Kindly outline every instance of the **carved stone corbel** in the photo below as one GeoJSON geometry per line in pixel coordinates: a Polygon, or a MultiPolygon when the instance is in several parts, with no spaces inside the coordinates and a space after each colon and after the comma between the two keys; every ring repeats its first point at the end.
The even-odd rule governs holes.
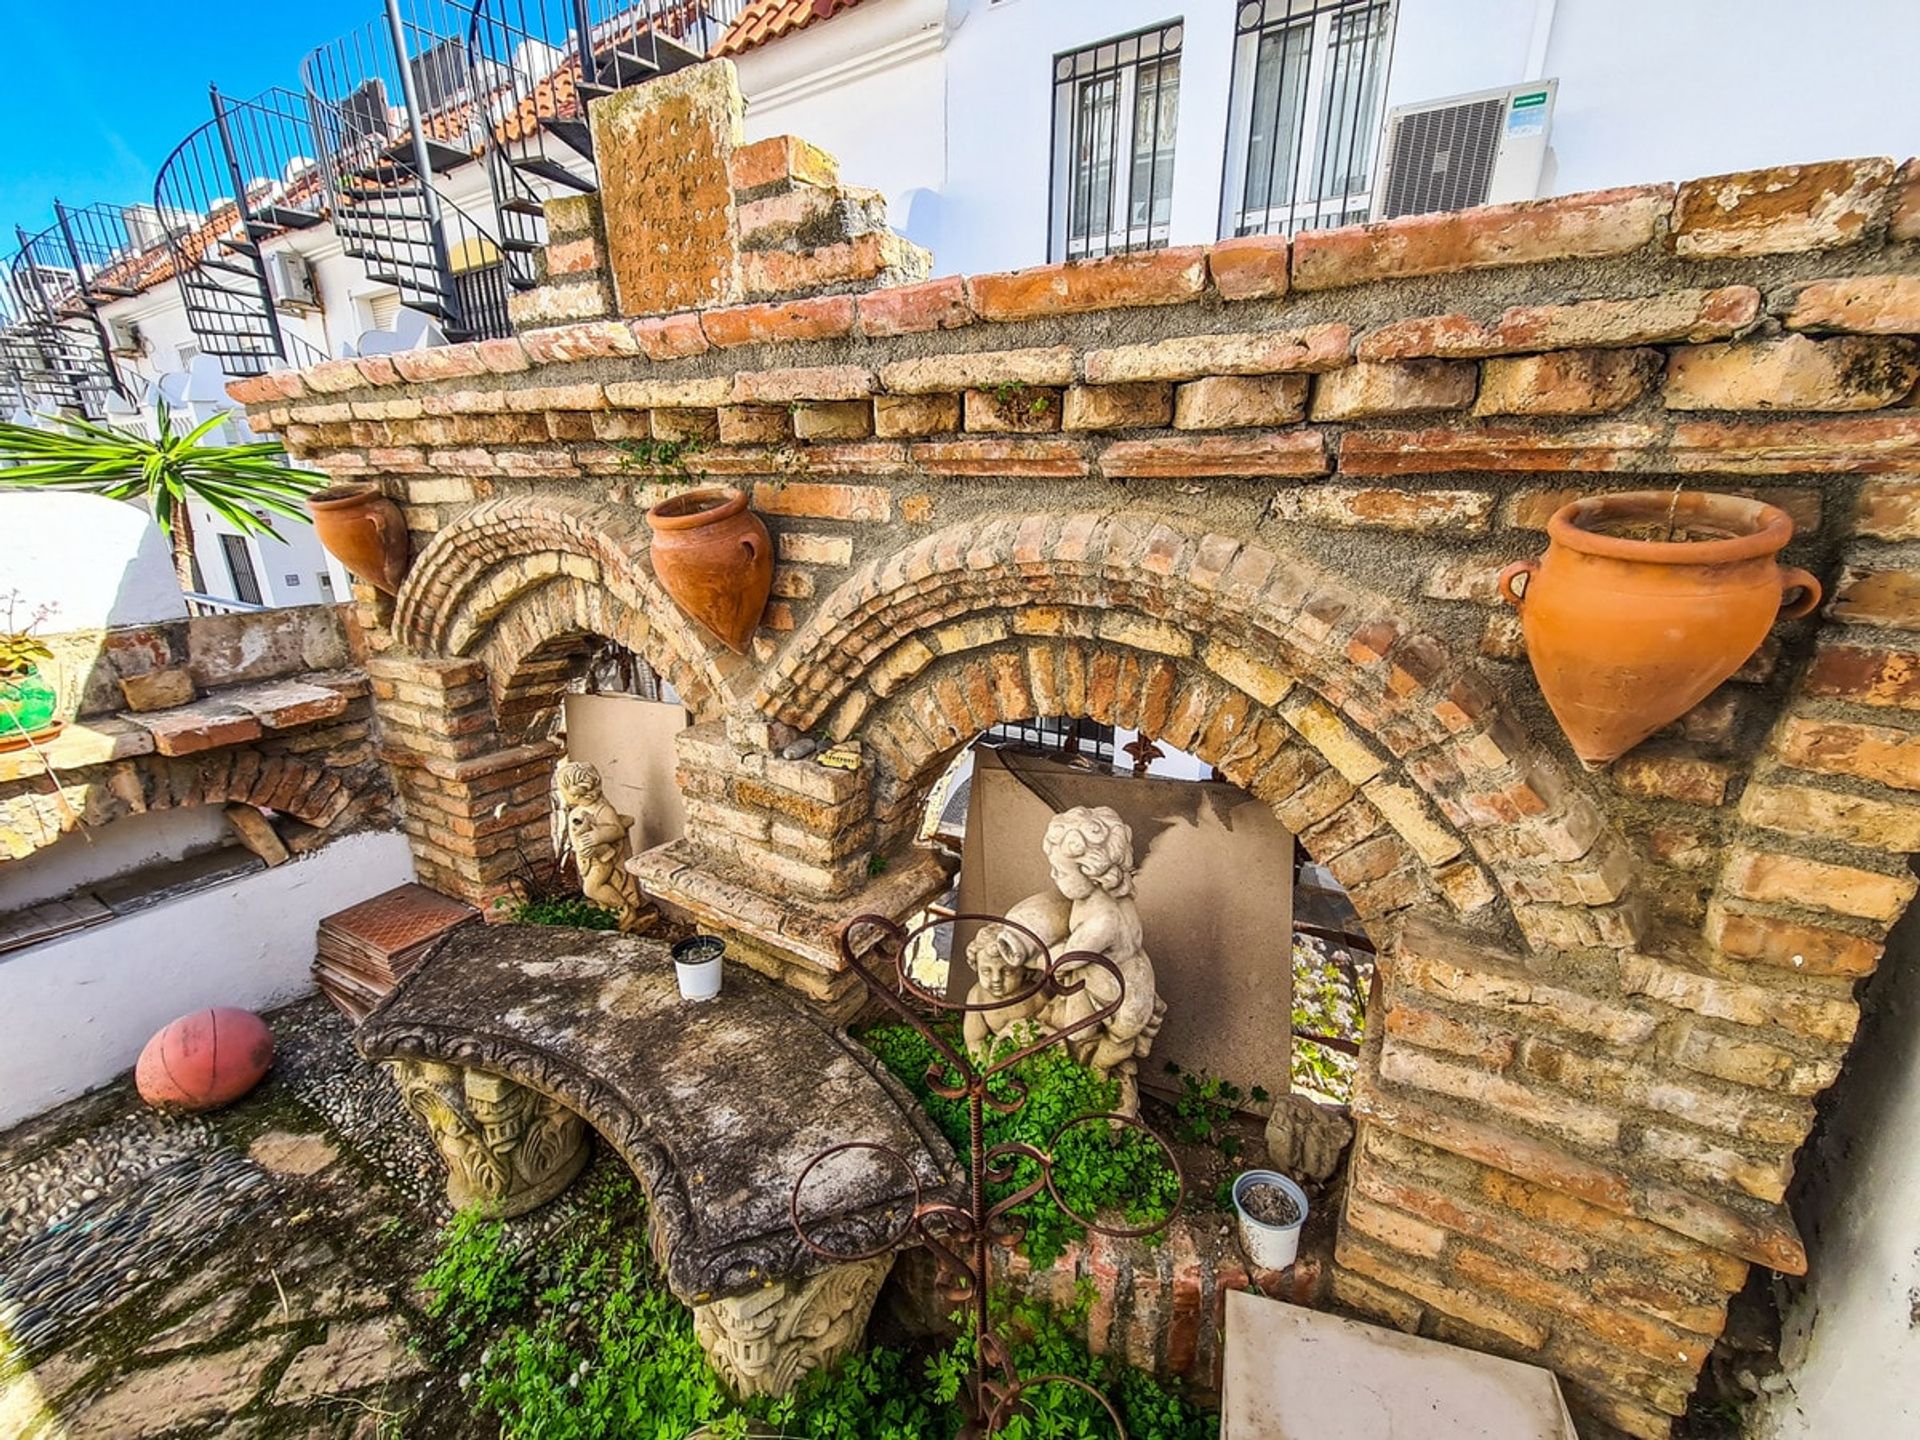
{"type": "Polygon", "coordinates": [[[768,1285],[760,1291],[693,1307],[694,1332],[710,1363],[738,1398],[786,1395],[814,1370],[832,1366],[860,1344],[874,1303],[894,1260],[891,1254],[768,1285]]]}
{"type": "Polygon", "coordinates": [[[533,1090],[501,1076],[437,1062],[399,1059],[387,1062],[408,1109],[424,1124],[448,1166],[447,1198],[457,1209],[475,1205],[505,1218],[524,1214],[560,1194],[583,1168],[591,1152],[586,1124],[574,1112],[533,1090]]]}

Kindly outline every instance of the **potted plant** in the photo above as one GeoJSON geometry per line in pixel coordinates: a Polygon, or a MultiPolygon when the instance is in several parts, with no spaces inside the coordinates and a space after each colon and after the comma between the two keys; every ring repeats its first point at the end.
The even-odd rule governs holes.
{"type": "Polygon", "coordinates": [[[30,632],[46,617],[47,610],[36,611],[23,626],[17,623],[18,593],[8,596],[6,624],[0,631],[0,752],[23,748],[57,733],[63,726],[54,718],[58,705],[58,687],[51,674],[53,651],[30,632]]]}
{"type": "Polygon", "coordinates": [[[156,404],[153,435],[72,417],[46,416],[37,424],[0,423],[0,481],[0,488],[52,487],[82,490],[121,500],[142,500],[171,541],[176,574],[184,592],[201,589],[195,574],[192,504],[201,504],[245,534],[279,535],[263,512],[304,520],[297,502],[325,477],[285,466],[281,447],[272,441],[227,445],[205,442],[230,416],[219,413],[187,431],[178,430],[166,402],[156,404]]]}
{"type": "Polygon", "coordinates": [[[1822,586],[1808,571],[1776,564],[1775,556],[1792,539],[1793,521],[1783,510],[1751,498],[1676,490],[1589,496],[1562,507],[1549,519],[1549,548],[1540,559],[1515,562],[1500,572],[1499,593],[1519,610],[1528,656],[1543,694],[1576,753],[1590,769],[1605,765],[1696,705],[1748,661],[1777,619],[1802,617],[1818,606],[1822,586]]]}
{"type": "Polygon", "coordinates": [[[1292,1265],[1297,1257],[1301,1231],[1309,1212],[1309,1201],[1300,1186],[1284,1175],[1274,1170],[1256,1169],[1243,1172],[1233,1182],[1231,1195],[1238,1218],[1240,1240],[1248,1258],[1258,1268],[1279,1271],[1292,1265]]]}
{"type": "Polygon", "coordinates": [[[678,606],[733,651],[744,654],[771,593],[773,555],[769,533],[763,521],[748,508],[746,494],[735,487],[697,489],[669,497],[652,507],[645,516],[652,532],[651,555],[654,573],[678,606]]]}
{"type": "Polygon", "coordinates": [[[692,1001],[710,1000],[720,994],[722,962],[726,949],[725,940],[715,936],[695,936],[675,943],[671,948],[679,989],[683,998],[692,1001]]]}

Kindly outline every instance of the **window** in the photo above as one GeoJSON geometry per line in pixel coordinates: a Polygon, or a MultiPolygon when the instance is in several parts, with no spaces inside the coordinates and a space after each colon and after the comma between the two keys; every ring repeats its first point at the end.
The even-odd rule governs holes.
{"type": "Polygon", "coordinates": [[[1049,257],[1075,259],[1165,246],[1168,242],[1179,93],[1182,26],[1175,22],[1055,57],[1054,145],[1049,257]]]}
{"type": "Polygon", "coordinates": [[[221,534],[219,538],[227,567],[233,586],[235,598],[245,603],[259,605],[262,601],[262,596],[246,540],[243,536],[232,534],[221,534]]]}
{"type": "Polygon", "coordinates": [[[1222,235],[1280,233],[1352,223],[1368,217],[1393,27],[1393,0],[1244,0],[1238,10],[1221,228],[1222,235]]]}

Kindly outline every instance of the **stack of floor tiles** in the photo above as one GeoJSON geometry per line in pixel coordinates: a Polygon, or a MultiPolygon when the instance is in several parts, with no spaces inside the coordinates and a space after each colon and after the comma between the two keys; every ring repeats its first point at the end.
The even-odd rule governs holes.
{"type": "Polygon", "coordinates": [[[417,964],[433,944],[452,929],[479,919],[475,908],[418,884],[405,884],[321,920],[313,973],[321,991],[356,1024],[417,964]]]}

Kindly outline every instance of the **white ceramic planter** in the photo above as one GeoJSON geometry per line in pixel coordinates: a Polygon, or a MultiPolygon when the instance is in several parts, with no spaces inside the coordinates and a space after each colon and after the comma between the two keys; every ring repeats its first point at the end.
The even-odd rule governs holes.
{"type": "Polygon", "coordinates": [[[725,951],[725,942],[717,936],[698,936],[676,943],[672,948],[678,985],[683,998],[690,1001],[710,1000],[719,994],[722,981],[722,963],[725,951]]]}
{"type": "Polygon", "coordinates": [[[1272,1170],[1250,1170],[1239,1175],[1232,1185],[1232,1197],[1237,1214],[1242,1245],[1253,1264],[1264,1269],[1281,1270],[1293,1265],[1297,1256],[1301,1231],[1309,1212],[1309,1203],[1303,1190],[1286,1176],[1272,1170]],[[1254,1219],[1243,1207],[1242,1198],[1246,1190],[1255,1184],[1267,1184],[1282,1190],[1292,1199],[1300,1217],[1290,1225],[1277,1226],[1254,1219]]]}

